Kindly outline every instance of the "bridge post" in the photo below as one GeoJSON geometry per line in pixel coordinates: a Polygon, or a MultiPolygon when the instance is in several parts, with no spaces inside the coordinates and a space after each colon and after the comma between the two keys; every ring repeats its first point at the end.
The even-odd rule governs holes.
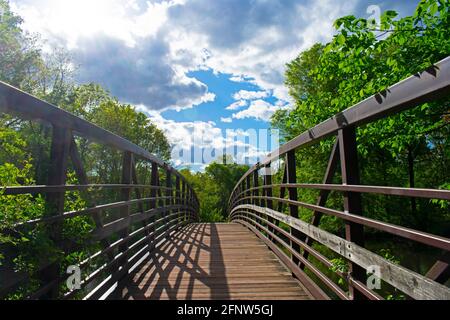
{"type": "MultiPolygon", "coordinates": [[[[155,187],[159,186],[158,165],[157,163],[153,162],[152,163],[151,174],[151,178],[150,185],[154,187],[155,187]]],[[[149,248],[149,252],[152,250],[155,244],[154,241],[155,237],[155,233],[156,227],[153,225],[149,230],[149,231],[152,235],[149,241],[151,244],[149,248]]],[[[150,209],[154,209],[157,207],[157,203],[156,199],[150,201],[150,209]]],[[[156,198],[157,196],[157,190],[155,189],[151,189],[150,196],[152,198],[156,198]]],[[[156,216],[154,214],[149,220],[150,224],[157,220],[156,216]]]]}
{"type": "MultiPolygon", "coordinates": [[[[333,146],[331,153],[325,173],[323,180],[323,184],[331,184],[335,175],[338,163],[339,163],[339,140],[340,139],[336,138],[336,142],[333,146]]],[[[325,206],[330,192],[329,190],[320,190],[318,198],[316,204],[318,206],[325,206]]],[[[319,226],[321,219],[323,215],[320,211],[314,211],[313,216],[311,220],[311,225],[315,226],[319,226]]],[[[314,241],[309,237],[305,237],[305,243],[308,247],[312,245],[314,241]]],[[[308,259],[309,253],[307,250],[304,250],[303,255],[304,259],[308,259]]],[[[300,268],[304,270],[305,266],[302,262],[300,268]]]]}
{"type": "MultiPolygon", "coordinates": [[[[251,192],[249,190],[251,187],[251,179],[249,174],[246,178],[246,191],[245,196],[247,197],[251,196],[251,192]]],[[[251,199],[247,199],[245,202],[245,203],[250,204],[252,203],[251,199]]]]}
{"type": "Polygon", "coordinates": [[[166,185],[167,191],[166,189],[165,195],[167,198],[165,202],[167,207],[173,204],[172,202],[173,200],[173,190],[168,190],[172,188],[172,178],[171,171],[167,170],[166,173],[166,185]]]}
{"type": "MultiPolygon", "coordinates": [[[[360,185],[360,180],[357,151],[356,133],[356,129],[353,125],[338,131],[340,157],[341,167],[342,183],[345,185],[360,185]]],[[[361,193],[356,192],[344,192],[344,208],[345,212],[357,215],[362,215],[361,193]]],[[[347,240],[363,247],[364,245],[364,229],[362,225],[347,221],[345,224],[345,236],[347,240]]],[[[359,281],[366,284],[366,271],[355,263],[350,263],[349,267],[350,276],[359,281]]],[[[365,299],[365,296],[357,290],[349,283],[349,288],[350,294],[353,299],[365,299]]]]}
{"type": "MultiPolygon", "coordinates": [[[[132,180],[133,154],[126,150],[123,154],[122,169],[122,173],[121,184],[129,185],[133,183],[132,180]]],[[[121,192],[121,201],[129,201],[131,198],[131,188],[124,188],[121,192]]],[[[131,212],[131,209],[129,205],[127,205],[120,208],[120,216],[123,218],[128,219],[131,212]]],[[[119,236],[123,238],[128,237],[130,230],[130,223],[128,220],[127,226],[124,230],[119,232],[119,236]]],[[[128,254],[124,254],[118,262],[116,268],[116,272],[118,272],[120,267],[119,262],[124,260],[124,263],[126,263],[128,258],[128,254]]],[[[121,245],[119,247],[119,252],[123,252],[128,249],[129,244],[127,240],[121,245]]],[[[121,270],[122,273],[125,270],[121,270]]]]}
{"type": "MultiPolygon", "coordinates": [[[[165,202],[165,204],[168,208],[169,207],[174,205],[173,190],[166,190],[165,195],[167,197],[168,197],[165,202]]],[[[171,189],[172,189],[172,172],[169,171],[171,170],[166,170],[166,188],[171,189]]]]}
{"type": "MultiPolygon", "coordinates": [[[[285,163],[283,173],[282,184],[286,184],[287,182],[287,163],[285,163]]],[[[285,187],[281,187],[280,190],[280,198],[285,198],[286,190],[286,188],[285,187]]],[[[279,201],[278,203],[277,210],[279,212],[283,212],[283,202],[279,201]]]]}
{"type": "MultiPolygon", "coordinates": [[[[256,188],[259,186],[259,177],[258,170],[255,170],[253,174],[253,187],[256,188]]],[[[255,198],[253,200],[253,204],[259,207],[260,203],[259,199],[255,198]]],[[[259,190],[257,189],[253,191],[253,195],[254,197],[258,197],[259,195],[259,190]]]]}
{"type": "MultiPolygon", "coordinates": [[[[271,162],[264,167],[264,170],[263,183],[265,187],[272,185],[271,164],[271,162]]],[[[270,188],[264,188],[263,191],[263,196],[266,197],[272,197],[273,193],[272,187],[268,187],[270,188]]],[[[266,198],[264,204],[267,208],[272,209],[273,209],[273,201],[270,199],[266,198]]],[[[272,217],[268,216],[268,221],[273,224],[275,220],[272,217]]],[[[274,228],[269,226],[268,230],[273,233],[274,232],[274,228]]],[[[269,236],[269,238],[273,243],[273,237],[269,236]]]]}
{"type": "MultiPolygon", "coordinates": [[[[186,185],[185,181],[182,181],[181,183],[182,193],[181,199],[182,197],[181,203],[182,205],[186,205],[187,204],[186,197],[186,185]]],[[[182,213],[184,216],[183,221],[186,221],[187,217],[187,213],[184,209],[182,212],[182,213]]]]}
{"type": "MultiPolygon", "coordinates": [[[[48,185],[65,185],[67,177],[67,169],[72,137],[71,130],[53,125],[50,155],[50,165],[48,175],[48,185]]],[[[59,295],[59,286],[60,282],[58,279],[60,275],[60,266],[59,262],[54,262],[40,272],[40,278],[46,285],[56,281],[51,287],[49,291],[40,298],[45,299],[57,299],[59,295]]],[[[46,215],[62,215],[64,212],[65,193],[63,189],[61,192],[46,194],[46,215]]],[[[57,222],[49,225],[49,238],[58,246],[60,245],[62,228],[62,222],[57,222]]]]}
{"type": "MultiPolygon", "coordinates": [[[[286,176],[288,184],[296,184],[296,167],[295,150],[290,150],[286,155],[286,176]]],[[[289,200],[294,201],[298,201],[297,188],[288,188],[288,192],[289,200]]],[[[289,207],[290,214],[292,217],[299,218],[298,212],[298,208],[296,205],[290,204],[289,207]]],[[[290,227],[290,232],[292,236],[299,239],[303,239],[303,234],[299,231],[290,227]]],[[[290,245],[293,250],[300,253],[300,246],[292,241],[290,239],[290,245]]],[[[300,262],[299,259],[293,256],[292,260],[297,266],[300,262]]]]}

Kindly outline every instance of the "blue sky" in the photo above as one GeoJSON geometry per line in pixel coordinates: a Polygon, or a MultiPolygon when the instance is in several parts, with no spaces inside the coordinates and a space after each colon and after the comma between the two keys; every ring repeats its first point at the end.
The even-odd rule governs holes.
{"type": "MultiPolygon", "coordinates": [[[[24,18],[24,29],[33,33],[39,33],[46,48],[64,47],[70,53],[77,68],[75,78],[76,82],[98,82],[123,102],[133,104],[165,132],[173,146],[184,151],[190,148],[194,131],[201,132],[202,140],[197,147],[222,149],[230,144],[237,144],[235,140],[244,136],[249,129],[268,129],[271,115],[277,110],[292,108],[292,102],[283,84],[285,64],[315,43],[329,41],[335,33],[331,23],[337,18],[348,14],[369,18],[368,7],[375,5],[382,10],[397,10],[401,16],[411,15],[418,1],[320,0],[151,0],[10,0],[13,10],[24,18]],[[237,130],[233,139],[224,135],[227,129],[237,130]]],[[[245,140],[243,146],[262,157],[267,151],[245,140]]],[[[193,169],[202,169],[211,159],[195,164],[193,169]]],[[[174,159],[173,165],[184,166],[186,161],[174,159]]]]}

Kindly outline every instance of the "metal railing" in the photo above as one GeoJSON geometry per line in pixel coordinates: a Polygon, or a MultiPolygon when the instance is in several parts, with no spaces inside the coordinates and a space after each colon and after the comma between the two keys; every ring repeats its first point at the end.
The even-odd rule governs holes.
{"type": "Polygon", "coordinates": [[[361,200],[363,194],[393,195],[403,197],[450,200],[450,190],[439,190],[361,185],[358,164],[356,129],[360,126],[439,98],[448,97],[450,90],[450,56],[431,68],[408,78],[340,113],[298,136],[270,154],[265,159],[248,170],[234,188],[229,201],[229,215],[231,220],[245,225],[264,241],[314,296],[320,299],[327,299],[331,296],[343,299],[382,299],[381,295],[367,286],[367,271],[374,265],[380,267],[380,279],[413,299],[450,299],[450,289],[444,285],[450,274],[449,262],[450,239],[443,237],[364,217],[361,200]],[[364,228],[373,229],[442,250],[442,255],[425,276],[384,258],[364,248],[364,228]],[[332,136],[336,137],[322,184],[303,184],[297,182],[296,151],[315,144],[324,139],[332,136]],[[338,218],[345,224],[345,238],[319,228],[321,219],[324,215],[338,218]],[[333,268],[334,263],[313,245],[323,246],[348,263],[348,269],[333,268]],[[343,211],[325,207],[330,192],[342,193],[343,211]],[[315,204],[298,201],[298,193],[306,189],[319,190],[319,196],[315,204]],[[273,184],[271,166],[275,163],[281,163],[284,170],[282,183],[273,184]],[[299,207],[313,211],[312,221],[306,222],[299,219],[299,207]],[[331,184],[340,163],[342,184],[331,184]],[[345,283],[346,287],[338,284],[325,270],[331,270],[345,283]],[[288,206],[288,214],[284,213],[284,206],[288,206]]]}
{"type": "MultiPolygon", "coordinates": [[[[62,238],[63,223],[78,217],[91,217],[95,223],[95,228],[84,241],[91,245],[97,245],[98,250],[79,263],[78,267],[85,271],[80,284],[86,298],[97,299],[108,293],[118,282],[127,275],[130,269],[140,263],[160,242],[187,223],[197,220],[199,204],[195,192],[182,175],[169,165],[135,144],[57,107],[47,103],[4,83],[0,82],[0,113],[6,113],[23,119],[40,122],[50,126],[52,131],[47,185],[17,186],[0,186],[0,196],[10,196],[27,194],[44,196],[48,209],[42,217],[15,225],[13,230],[2,230],[13,236],[21,236],[27,231],[39,226],[45,226],[54,245],[60,249],[65,257],[77,250],[82,250],[83,244],[67,250],[62,238]],[[83,163],[75,137],[81,137],[116,151],[122,154],[121,173],[121,180],[119,184],[90,184],[88,174],[83,163]],[[84,192],[87,206],[80,210],[65,212],[64,207],[67,192],[84,192]],[[98,204],[96,199],[91,199],[90,192],[118,192],[120,201],[98,204]],[[138,161],[147,165],[149,169],[150,184],[140,184],[136,166],[138,161]],[[76,174],[78,185],[66,185],[68,168],[70,164],[76,174]],[[105,214],[115,210],[118,215],[105,214]]],[[[32,279],[38,279],[38,285],[35,291],[26,294],[26,298],[32,299],[45,298],[74,298],[80,290],[67,290],[63,283],[70,275],[61,269],[60,258],[57,262],[44,258],[44,262],[31,272],[19,272],[12,270],[0,269],[0,297],[6,297],[28,283],[32,279]]],[[[4,244],[1,248],[15,254],[15,247],[7,248],[4,244]]]]}

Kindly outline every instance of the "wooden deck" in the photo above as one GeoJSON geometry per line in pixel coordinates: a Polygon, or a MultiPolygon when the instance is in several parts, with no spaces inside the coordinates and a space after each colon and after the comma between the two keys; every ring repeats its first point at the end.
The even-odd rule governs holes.
{"type": "Polygon", "coordinates": [[[264,244],[261,240],[246,228],[239,224],[232,223],[228,224],[192,224],[185,227],[156,249],[153,258],[132,272],[122,285],[120,294],[122,299],[143,299],[156,300],[175,299],[179,300],[214,299],[220,300],[237,299],[249,300],[253,299],[270,300],[280,299],[285,300],[306,300],[312,298],[297,280],[292,277],[291,273],[264,244]]]}

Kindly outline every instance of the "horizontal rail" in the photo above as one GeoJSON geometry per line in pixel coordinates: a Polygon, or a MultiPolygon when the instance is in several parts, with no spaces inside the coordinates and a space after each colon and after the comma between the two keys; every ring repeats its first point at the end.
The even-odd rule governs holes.
{"type": "MultiPolygon", "coordinates": [[[[322,272],[306,259],[301,255],[297,252],[289,245],[274,233],[260,224],[256,222],[256,226],[262,231],[268,234],[269,237],[265,236],[268,240],[270,236],[270,238],[275,240],[279,244],[288,250],[292,256],[294,256],[300,261],[307,266],[312,273],[317,277],[329,288],[342,299],[349,299],[348,295],[337,285],[323,274],[322,272]]],[[[243,219],[255,223],[255,220],[248,219],[248,216],[238,214],[239,215],[234,216],[234,221],[239,222],[243,219]]],[[[262,220],[261,218],[255,215],[251,215],[254,217],[262,220]]],[[[248,215],[248,211],[244,214],[248,215]]],[[[292,241],[291,237],[288,238],[292,241]]]]}
{"type": "Polygon", "coordinates": [[[368,250],[353,243],[296,218],[284,214],[271,209],[250,205],[240,205],[233,209],[233,212],[246,209],[251,210],[270,217],[288,225],[327,247],[340,255],[346,259],[355,263],[366,269],[374,265],[380,266],[381,272],[381,279],[397,288],[413,298],[421,300],[428,299],[433,299],[450,300],[450,289],[445,286],[415,272],[393,263],[368,250]]]}
{"type": "Polygon", "coordinates": [[[54,193],[74,191],[100,191],[103,189],[115,189],[119,190],[126,189],[146,189],[153,190],[172,191],[176,189],[172,188],[168,188],[163,186],[143,185],[133,184],[92,184],[88,185],[53,185],[45,186],[41,185],[21,186],[10,186],[4,187],[0,186],[0,195],[14,195],[29,194],[50,193],[54,193]]]}
{"type": "Polygon", "coordinates": [[[438,248],[445,250],[450,250],[450,239],[443,237],[415,230],[368,218],[353,214],[332,209],[303,202],[273,197],[251,196],[247,197],[244,197],[240,200],[251,199],[264,199],[282,202],[288,204],[303,207],[318,212],[344,219],[344,220],[359,224],[396,235],[408,239],[412,240],[438,248]]]}
{"type": "MultiPolygon", "coordinates": [[[[80,267],[87,267],[95,259],[105,258],[104,267],[94,271],[83,284],[87,285],[97,279],[101,283],[93,291],[89,291],[88,297],[97,297],[108,285],[112,285],[123,277],[131,264],[135,264],[146,248],[151,252],[154,241],[163,239],[160,236],[175,228],[198,219],[197,213],[199,202],[195,191],[183,175],[168,164],[132,142],[98,126],[24,92],[0,81],[0,113],[8,113],[21,119],[38,121],[52,127],[49,168],[46,185],[12,186],[0,186],[0,196],[15,196],[27,194],[33,195],[40,194],[44,195],[45,213],[37,219],[17,223],[1,232],[13,237],[19,237],[39,227],[65,256],[71,253],[90,248],[94,253],[80,263],[80,267]],[[115,165],[121,172],[120,183],[89,184],[90,179],[84,166],[74,135],[108,146],[122,153],[122,164],[115,165]],[[77,217],[91,217],[94,229],[81,241],[72,235],[70,239],[65,238],[63,221],[77,217]],[[65,212],[66,192],[78,191],[88,206],[83,209],[65,212]],[[137,175],[137,159],[147,161],[149,165],[146,170],[150,171],[150,184],[139,184],[140,179],[137,175]],[[80,185],[66,185],[70,160],[80,185]],[[101,200],[95,192],[105,190],[119,191],[113,196],[109,193],[103,193],[101,200]],[[112,216],[108,210],[117,210],[112,216]]],[[[1,297],[14,292],[32,279],[40,282],[40,288],[28,294],[29,299],[55,299],[61,296],[62,282],[66,277],[62,277],[61,258],[56,261],[46,261],[29,272],[19,272],[11,270],[12,275],[5,281],[1,274],[0,293],[1,297]]],[[[21,252],[14,252],[15,246],[11,245],[9,259],[21,252]]],[[[76,294],[72,292],[64,297],[72,297],[76,294]]],[[[140,182],[146,182],[147,176],[140,182]]]]}
{"type": "MultiPolygon", "coordinates": [[[[138,260],[143,257],[136,255],[130,259],[131,260],[126,261],[119,272],[112,273],[111,278],[102,283],[96,288],[89,293],[85,298],[89,300],[99,299],[109,288],[121,278],[125,277],[128,270],[136,264],[138,260]]],[[[168,236],[172,232],[178,229],[183,226],[187,222],[179,222],[175,224],[172,223],[179,220],[175,219],[170,223],[159,228],[160,235],[154,241],[160,241],[168,236]]],[[[142,247],[138,253],[142,254],[143,251],[146,250],[150,251],[154,249],[154,247],[150,248],[148,244],[147,244],[142,247]]]]}
{"type": "MultiPolygon", "coordinates": [[[[47,223],[47,224],[65,220],[67,219],[95,214],[101,211],[119,208],[158,200],[173,199],[177,200],[181,200],[181,198],[165,197],[153,197],[149,198],[144,198],[105,204],[87,208],[85,209],[63,213],[63,214],[58,216],[54,216],[44,217],[19,223],[14,226],[18,229],[26,226],[29,227],[39,224],[47,223]]],[[[180,204],[179,208],[183,207],[180,204]]]]}
{"type": "Polygon", "coordinates": [[[154,209],[149,210],[141,213],[137,213],[125,218],[119,219],[105,225],[101,229],[97,229],[92,236],[94,240],[100,240],[110,236],[126,228],[131,224],[133,224],[147,220],[153,216],[158,215],[156,214],[164,213],[170,210],[176,209],[181,210],[187,210],[194,211],[194,208],[187,206],[181,206],[173,206],[154,209]]]}
{"type": "MultiPolygon", "coordinates": [[[[136,248],[131,246],[119,255],[115,257],[112,261],[110,261],[94,271],[90,274],[81,282],[81,286],[85,286],[101,276],[101,272],[105,272],[112,271],[112,269],[117,263],[121,263],[126,256],[125,254],[136,248]]],[[[135,246],[141,243],[149,240],[149,238],[158,235],[155,239],[157,241],[158,237],[163,234],[172,227],[173,222],[178,221],[179,217],[169,221],[168,223],[162,226],[157,229],[152,233],[141,239],[135,246]]],[[[70,291],[72,292],[67,292],[64,296],[65,300],[71,298],[77,291],[70,291]]],[[[124,270],[128,268],[131,264],[128,260],[123,267],[124,270]]],[[[141,250],[146,248],[145,244],[144,247],[139,249],[141,250]]],[[[85,264],[82,264],[81,267],[85,266],[85,264]]],[[[100,287],[104,287],[103,283],[100,287]]],[[[169,216],[172,217],[173,215],[169,216]]],[[[134,259],[131,260],[134,261],[134,259]]]]}
{"type": "Polygon", "coordinates": [[[143,148],[117,135],[86,120],[80,118],[66,111],[27,93],[4,82],[0,81],[0,112],[13,114],[18,116],[23,119],[32,120],[43,121],[55,126],[71,130],[81,136],[93,141],[99,142],[118,150],[130,152],[159,166],[169,171],[186,183],[188,183],[184,176],[167,163],[161,160],[143,148]]]}
{"type": "Polygon", "coordinates": [[[392,187],[380,186],[358,185],[321,184],[274,184],[270,185],[266,185],[250,188],[237,194],[236,197],[240,197],[243,194],[258,190],[278,188],[290,188],[309,189],[333,191],[346,192],[355,192],[376,194],[385,195],[420,198],[450,200],[450,190],[429,189],[419,188],[408,188],[392,187]]]}

